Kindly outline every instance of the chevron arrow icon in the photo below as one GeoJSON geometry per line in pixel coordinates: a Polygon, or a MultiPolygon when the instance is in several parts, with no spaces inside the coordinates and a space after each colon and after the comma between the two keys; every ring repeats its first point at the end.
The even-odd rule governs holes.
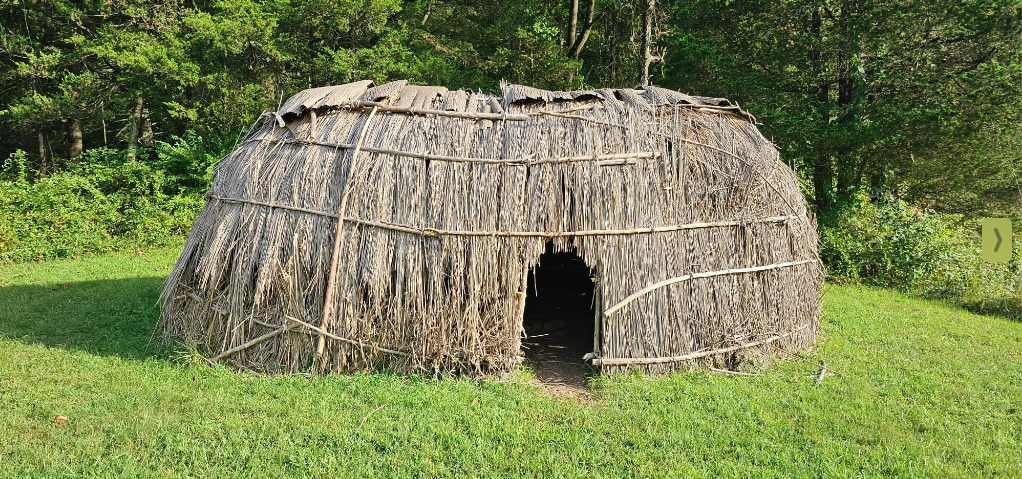
{"type": "Polygon", "coordinates": [[[1002,242],[1002,238],[1000,234],[999,229],[995,228],[994,229],[994,233],[997,240],[993,250],[995,253],[998,252],[1000,246],[1001,246],[1002,242]]]}

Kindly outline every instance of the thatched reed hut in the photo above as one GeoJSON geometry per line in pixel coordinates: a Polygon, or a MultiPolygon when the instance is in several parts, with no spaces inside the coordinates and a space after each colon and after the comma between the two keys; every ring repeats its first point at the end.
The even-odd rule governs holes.
{"type": "Polygon", "coordinates": [[[817,254],[817,234],[793,173],[747,113],[723,99],[691,96],[655,87],[558,92],[504,84],[499,95],[396,82],[380,85],[363,82],[305,90],[288,100],[220,163],[205,206],[164,289],[162,327],[167,336],[196,343],[212,356],[261,371],[352,371],[383,367],[401,371],[507,372],[520,365],[527,278],[545,250],[574,252],[591,269],[595,298],[592,365],[612,373],[636,367],[657,374],[710,359],[782,347],[793,351],[814,345],[823,273],[817,254]]]}

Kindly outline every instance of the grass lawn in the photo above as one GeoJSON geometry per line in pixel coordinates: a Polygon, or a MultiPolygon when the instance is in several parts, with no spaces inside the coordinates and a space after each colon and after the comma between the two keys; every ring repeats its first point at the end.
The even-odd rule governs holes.
{"type": "Polygon", "coordinates": [[[756,378],[694,372],[653,379],[636,376],[600,378],[594,388],[595,400],[552,398],[524,380],[508,382],[411,378],[384,374],[320,377],[264,377],[238,372],[153,346],[158,289],[177,255],[177,248],[64,261],[0,267],[0,476],[48,475],[265,476],[298,475],[339,476],[469,475],[616,476],[970,476],[985,475],[1021,476],[1022,328],[1018,322],[866,287],[829,286],[825,294],[822,336],[817,356],[774,364],[756,378]],[[840,373],[815,384],[819,359],[840,373]]]}

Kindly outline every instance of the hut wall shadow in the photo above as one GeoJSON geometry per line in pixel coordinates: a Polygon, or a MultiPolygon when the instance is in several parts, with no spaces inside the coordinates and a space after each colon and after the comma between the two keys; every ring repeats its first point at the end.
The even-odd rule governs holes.
{"type": "Polygon", "coordinates": [[[155,331],[160,312],[157,302],[159,291],[165,279],[161,277],[134,278],[42,285],[13,285],[0,288],[0,335],[13,340],[107,356],[113,355],[134,359],[165,355],[165,348],[161,347],[155,331]]]}

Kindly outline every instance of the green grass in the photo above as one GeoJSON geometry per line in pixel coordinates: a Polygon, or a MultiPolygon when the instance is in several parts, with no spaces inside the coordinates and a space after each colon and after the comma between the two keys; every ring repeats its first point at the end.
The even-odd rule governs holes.
{"type": "Polygon", "coordinates": [[[0,268],[0,476],[48,475],[263,476],[297,475],[344,476],[458,475],[651,476],[675,475],[716,476],[1020,476],[1020,435],[1022,327],[1004,317],[976,315],[946,304],[913,299],[889,291],[851,286],[830,286],[824,299],[823,331],[818,356],[773,364],[759,377],[734,377],[699,371],[654,379],[632,376],[599,379],[592,402],[552,398],[527,383],[401,377],[387,374],[320,377],[291,376],[263,377],[219,367],[154,346],[153,333],[158,316],[157,291],[177,254],[176,248],[68,261],[24,264],[0,268]],[[820,358],[841,374],[815,383],[820,358]],[[62,426],[53,421],[58,414],[69,418],[62,426]]]}

